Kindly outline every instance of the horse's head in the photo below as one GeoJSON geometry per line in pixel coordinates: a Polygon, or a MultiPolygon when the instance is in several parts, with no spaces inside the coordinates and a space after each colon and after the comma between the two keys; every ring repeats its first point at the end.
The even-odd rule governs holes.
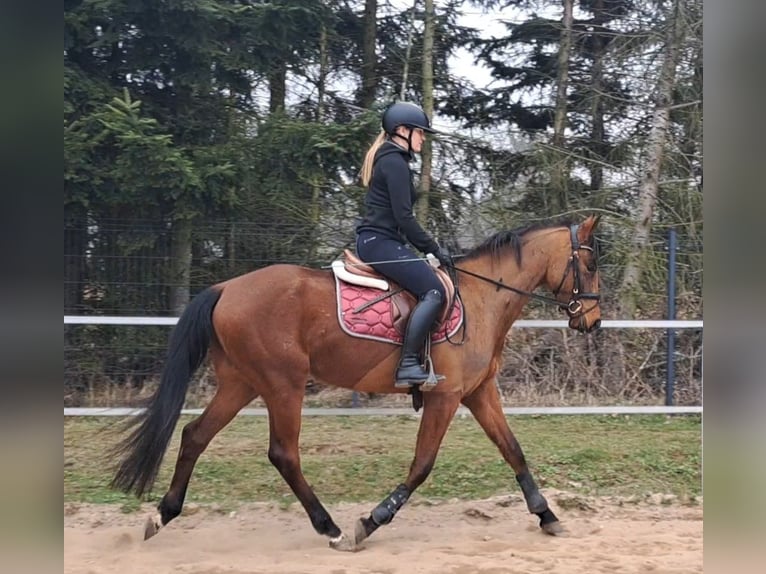
{"type": "Polygon", "coordinates": [[[555,251],[551,255],[545,278],[547,285],[569,317],[569,327],[582,332],[589,332],[600,327],[601,320],[598,266],[598,254],[593,233],[600,216],[590,216],[581,223],[573,225],[569,228],[566,239],[562,238],[555,251]]]}

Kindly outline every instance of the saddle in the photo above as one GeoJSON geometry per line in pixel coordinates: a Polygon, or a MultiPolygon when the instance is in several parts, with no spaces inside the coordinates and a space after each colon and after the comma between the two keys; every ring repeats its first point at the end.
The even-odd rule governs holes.
{"type": "MultiPolygon", "coordinates": [[[[330,264],[336,279],[337,287],[339,320],[344,331],[353,336],[401,344],[410,313],[417,303],[416,298],[409,292],[394,282],[386,278],[362,261],[351,250],[345,249],[342,258],[330,264]]],[[[432,337],[432,343],[440,342],[455,333],[462,323],[463,311],[459,297],[455,302],[455,287],[449,275],[441,269],[435,267],[434,271],[446,290],[447,296],[432,337]]]]}

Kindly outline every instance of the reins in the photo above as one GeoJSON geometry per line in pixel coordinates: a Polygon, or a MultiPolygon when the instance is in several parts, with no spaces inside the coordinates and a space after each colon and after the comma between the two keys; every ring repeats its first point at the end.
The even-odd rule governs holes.
{"type": "MultiPolygon", "coordinates": [[[[577,237],[579,225],[569,226],[571,247],[571,253],[565,270],[557,288],[553,291],[554,297],[544,295],[512,286],[491,278],[452,264],[443,265],[452,280],[455,290],[455,295],[446,314],[450,317],[457,300],[461,298],[458,278],[460,273],[473,277],[495,286],[498,290],[502,289],[546,303],[554,305],[558,308],[565,311],[571,319],[587,314],[595,307],[599,305],[600,299],[600,293],[581,292],[581,280],[579,264],[579,250],[586,250],[592,252],[597,259],[597,253],[594,248],[587,245],[581,245],[577,237]],[[574,275],[571,295],[569,301],[564,302],[556,298],[570,273],[574,275]],[[590,300],[595,301],[594,307],[584,310],[582,300],[590,300]]],[[[456,345],[463,345],[466,339],[468,314],[464,314],[462,329],[462,339],[458,342],[453,341],[447,333],[446,340],[450,343],[456,345]]],[[[396,293],[392,292],[384,294],[363,306],[365,308],[383,299],[390,297],[396,293]]],[[[385,263],[403,263],[402,259],[385,263]]],[[[405,261],[418,260],[422,258],[413,258],[405,261]]]]}
{"type": "MultiPolygon", "coordinates": [[[[553,292],[554,296],[559,293],[571,270],[574,277],[571,297],[568,302],[563,302],[554,297],[547,296],[517,288],[504,283],[454,265],[450,266],[452,271],[460,272],[491,284],[497,288],[507,290],[547,303],[552,304],[565,311],[572,318],[580,315],[583,308],[582,300],[592,300],[596,302],[594,307],[600,303],[600,293],[581,293],[581,281],[579,265],[579,250],[583,249],[594,253],[594,249],[586,245],[581,245],[577,237],[578,225],[571,225],[569,229],[571,246],[572,250],[566,269],[558,286],[553,292]]],[[[456,287],[457,292],[457,274],[451,274],[456,287]]],[[[583,314],[591,310],[587,309],[583,314]]]]}
{"type": "Polygon", "coordinates": [[[477,278],[493,285],[499,289],[503,289],[511,291],[521,295],[527,296],[544,302],[553,304],[562,309],[567,309],[567,303],[559,301],[555,298],[528,291],[511,286],[504,283],[459,267],[453,265],[451,268],[461,273],[477,278]]]}

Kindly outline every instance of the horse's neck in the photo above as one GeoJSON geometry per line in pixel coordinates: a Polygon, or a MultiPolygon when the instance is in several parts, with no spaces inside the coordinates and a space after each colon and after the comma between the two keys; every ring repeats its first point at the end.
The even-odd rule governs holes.
{"type": "MultiPolygon", "coordinates": [[[[507,255],[494,261],[489,256],[478,261],[468,269],[478,274],[518,290],[527,292],[531,292],[543,282],[547,267],[547,262],[542,255],[534,257],[529,253],[522,257],[522,265],[518,264],[513,256],[507,255]]],[[[528,300],[525,296],[508,289],[504,289],[494,284],[476,279],[475,288],[483,306],[483,311],[493,318],[495,324],[499,329],[507,331],[519,316],[528,300]]]]}

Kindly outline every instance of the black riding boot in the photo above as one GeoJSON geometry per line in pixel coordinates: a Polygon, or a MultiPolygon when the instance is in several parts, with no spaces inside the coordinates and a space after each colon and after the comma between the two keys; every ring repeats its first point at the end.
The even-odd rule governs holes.
{"type": "Polygon", "coordinates": [[[403,340],[403,344],[400,361],[395,376],[395,388],[405,388],[425,382],[429,374],[424,368],[420,359],[420,352],[442,307],[442,297],[439,291],[431,290],[425,294],[421,300],[412,311],[408,322],[403,340]]]}

